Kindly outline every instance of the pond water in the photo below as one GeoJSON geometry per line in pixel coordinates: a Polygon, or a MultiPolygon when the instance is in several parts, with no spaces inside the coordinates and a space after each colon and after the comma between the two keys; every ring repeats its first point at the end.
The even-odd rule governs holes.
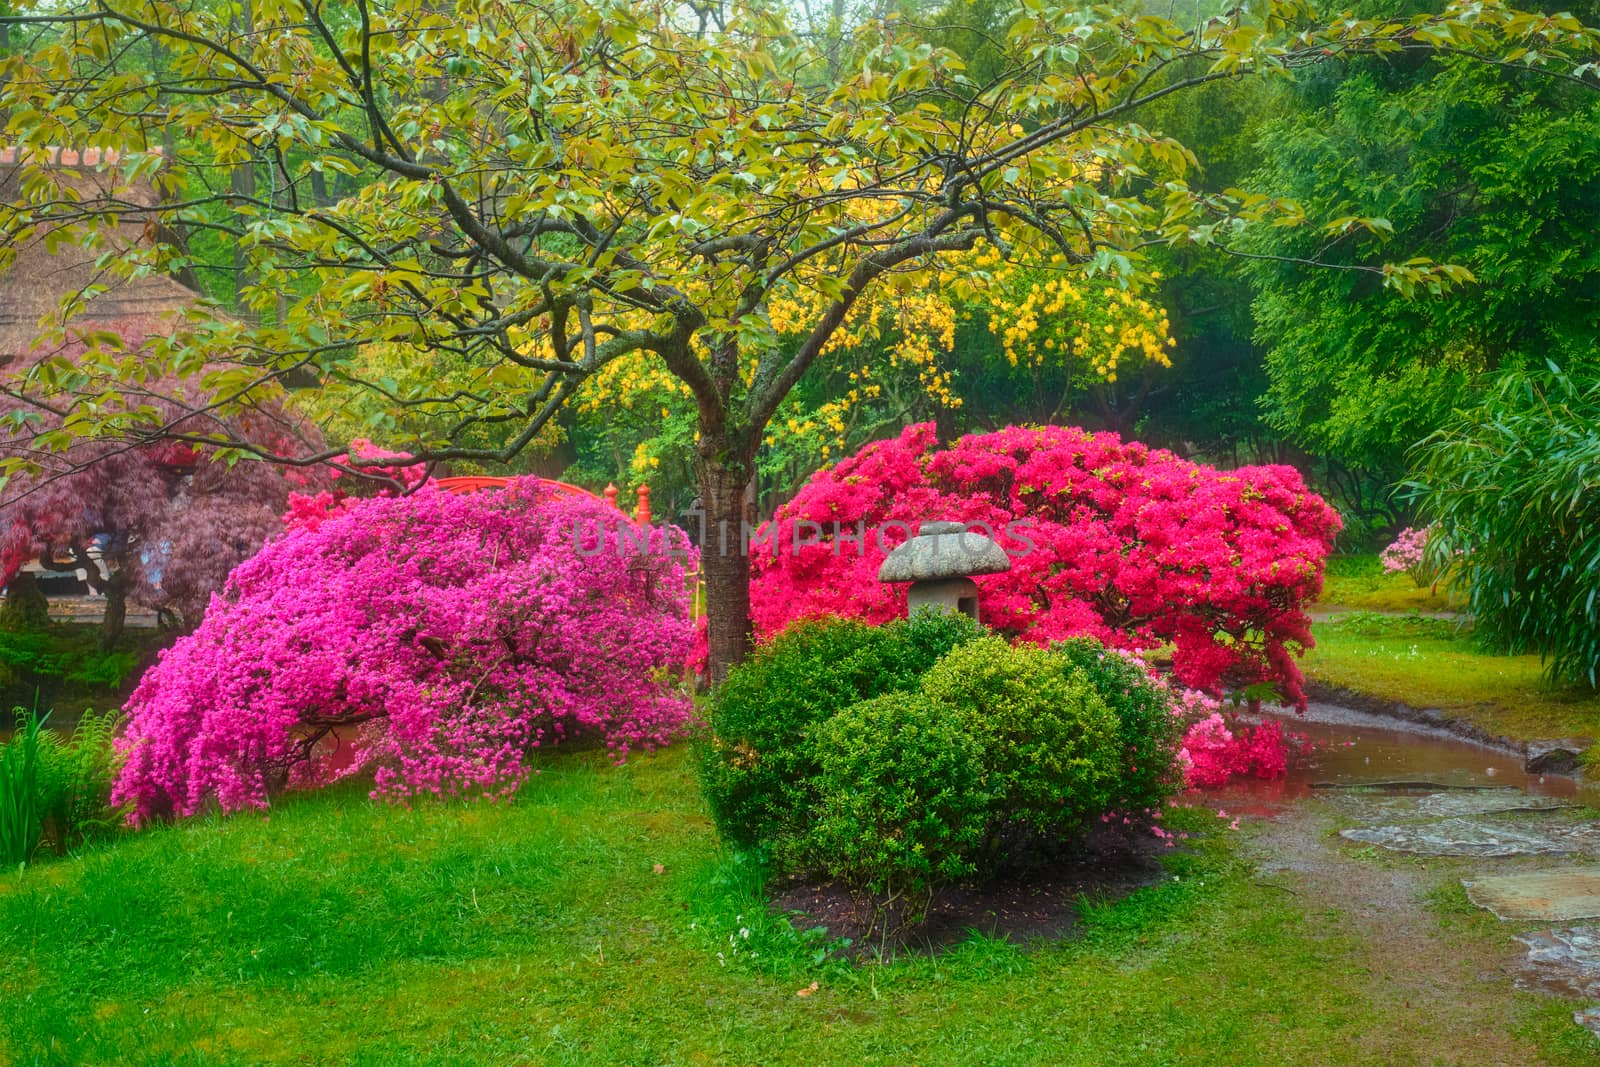
{"type": "Polygon", "coordinates": [[[1482,744],[1423,724],[1403,723],[1336,705],[1312,703],[1303,715],[1287,709],[1271,711],[1262,716],[1280,721],[1286,733],[1306,739],[1291,755],[1287,777],[1277,780],[1236,782],[1227,789],[1245,814],[1270,815],[1287,803],[1315,794],[1324,795],[1351,787],[1389,787],[1384,791],[1433,792],[1442,789],[1512,788],[1534,795],[1561,798],[1600,807],[1600,788],[1567,776],[1530,774],[1524,771],[1522,751],[1482,744]]]}
{"type": "MultiPolygon", "coordinates": [[[[1588,999],[1600,998],[1600,827],[1583,808],[1600,807],[1600,788],[1572,777],[1526,773],[1521,752],[1468,740],[1426,726],[1397,722],[1331,705],[1312,705],[1304,716],[1278,711],[1271,716],[1305,739],[1283,780],[1235,784],[1218,798],[1237,811],[1272,817],[1300,799],[1313,795],[1333,802],[1354,825],[1339,832],[1342,838],[1357,845],[1428,857],[1457,857],[1468,901],[1505,920],[1542,925],[1514,935],[1527,949],[1515,972],[1520,988],[1588,999]]],[[[1575,1010],[1574,1022],[1600,1035],[1600,1007],[1575,1010]]]]}

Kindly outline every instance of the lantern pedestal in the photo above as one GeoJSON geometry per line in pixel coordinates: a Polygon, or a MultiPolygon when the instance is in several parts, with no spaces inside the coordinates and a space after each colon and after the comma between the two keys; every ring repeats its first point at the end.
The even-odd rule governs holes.
{"type": "Polygon", "coordinates": [[[959,577],[940,580],[914,582],[908,590],[908,613],[913,616],[920,610],[933,609],[949,613],[959,613],[967,615],[976,620],[978,616],[978,587],[970,578],[959,577]]]}
{"type": "Polygon", "coordinates": [[[999,544],[985,535],[968,531],[962,522],[929,522],[921,525],[918,534],[892,551],[879,568],[879,581],[887,583],[910,583],[908,594],[908,615],[927,608],[979,618],[978,588],[970,576],[1005,572],[1010,569],[1010,560],[999,544]]]}

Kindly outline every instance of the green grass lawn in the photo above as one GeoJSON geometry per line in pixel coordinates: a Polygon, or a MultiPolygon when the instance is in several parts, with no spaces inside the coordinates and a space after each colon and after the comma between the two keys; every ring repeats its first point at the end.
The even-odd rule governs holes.
{"type": "Polygon", "coordinates": [[[1329,557],[1327,564],[1323,591],[1318,607],[1332,610],[1345,609],[1397,612],[1444,612],[1461,610],[1462,605],[1443,584],[1419,587],[1406,575],[1383,572],[1378,554],[1348,554],[1329,557]]]}
{"type": "MultiPolygon", "coordinates": [[[[285,800],[267,816],[213,817],[124,837],[69,858],[0,877],[0,1063],[463,1063],[1328,1064],[1333,1050],[1363,1048],[1366,1063],[1411,1062],[1384,1042],[1392,1027],[1448,1054],[1454,1040],[1401,1002],[1374,994],[1361,946],[1329,911],[1303,915],[1293,894],[1258,885],[1207,808],[1176,815],[1197,832],[1194,853],[1172,856],[1171,880],[1116,903],[1090,906],[1081,938],[1028,950],[976,937],[944,956],[861,966],[826,957],[822,943],[767,915],[754,868],[719,853],[681,748],[610,767],[599,756],[560,756],[511,803],[420,803],[409,809],[371,802],[354,786],[285,800]]],[[[1508,989],[1503,1026],[1544,1048],[1553,1062],[1584,1062],[1565,1005],[1508,989]]]]}
{"type": "Polygon", "coordinates": [[[1580,689],[1554,688],[1544,682],[1541,660],[1535,655],[1505,656],[1483,650],[1473,639],[1470,631],[1445,620],[1422,617],[1432,613],[1461,611],[1463,605],[1442,586],[1418,589],[1405,574],[1384,574],[1376,554],[1329,557],[1324,590],[1316,608],[1333,615],[1313,624],[1317,647],[1302,662],[1307,677],[1376,697],[1440,710],[1497,734],[1518,739],[1600,735],[1600,694],[1580,689]],[[1368,613],[1393,613],[1412,617],[1377,618],[1368,613]]]}
{"type": "Polygon", "coordinates": [[[1377,617],[1362,612],[1313,624],[1317,645],[1301,664],[1309,678],[1423,708],[1437,708],[1495,733],[1517,739],[1587,736],[1600,737],[1600,694],[1588,690],[1551,688],[1544,680],[1538,655],[1505,656],[1482,651],[1467,632],[1446,619],[1377,617]]]}

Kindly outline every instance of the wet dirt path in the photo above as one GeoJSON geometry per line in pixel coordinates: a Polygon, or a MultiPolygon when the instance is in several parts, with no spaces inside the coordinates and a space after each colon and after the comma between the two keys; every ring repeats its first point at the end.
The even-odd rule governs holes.
{"type": "MultiPolygon", "coordinates": [[[[1591,827],[1589,806],[1600,807],[1600,792],[1568,777],[1524,773],[1521,753],[1328,705],[1313,705],[1306,716],[1283,715],[1286,730],[1308,738],[1282,781],[1254,782],[1204,797],[1206,802],[1249,820],[1245,854],[1255,861],[1262,892],[1291,892],[1306,915],[1332,937],[1355,942],[1364,975],[1365,995],[1374,1006],[1403,1005],[1402,1025],[1364,1036],[1364,1045],[1334,1055],[1329,1062],[1528,1064],[1541,1062],[1539,1051],[1519,1035],[1519,1022],[1545,1003],[1527,989],[1560,988],[1540,979],[1516,933],[1551,930],[1551,923],[1503,923],[1467,902],[1461,880],[1595,861],[1589,850],[1600,854],[1600,827],[1593,844],[1580,839],[1581,851],[1546,855],[1478,856],[1416,854],[1408,848],[1457,845],[1461,828],[1524,831],[1532,838],[1569,827],[1581,834],[1591,827]],[[1347,838],[1388,829],[1385,845],[1347,838]]],[[[1594,1001],[1567,1000],[1575,1011],[1594,1001]]]]}

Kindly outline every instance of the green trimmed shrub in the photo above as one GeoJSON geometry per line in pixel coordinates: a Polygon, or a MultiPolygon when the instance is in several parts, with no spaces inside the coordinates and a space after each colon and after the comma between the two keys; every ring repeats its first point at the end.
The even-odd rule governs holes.
{"type": "Polygon", "coordinates": [[[1111,806],[1124,764],[1117,716],[1100,696],[1088,675],[1062,654],[1034,646],[1015,646],[993,635],[961,645],[942,658],[923,678],[922,693],[952,710],[982,747],[994,830],[1023,826],[1042,835],[1059,835],[1079,829],[1111,806]]]}
{"type": "Polygon", "coordinates": [[[879,626],[843,619],[805,621],[790,627],[732,671],[710,698],[700,748],[701,782],[718,829],[725,840],[742,847],[774,843],[798,829],[816,806],[818,763],[811,744],[816,725],[863,699],[917,688],[923,674],[951,649],[982,636],[984,628],[965,616],[922,612],[916,618],[879,626]]]}
{"type": "Polygon", "coordinates": [[[1118,737],[1122,755],[1121,767],[1110,796],[1110,809],[1128,812],[1157,808],[1183,787],[1183,780],[1174,760],[1183,737],[1184,721],[1173,714],[1172,694],[1140,664],[1090,638],[1075,638],[1052,645],[1052,651],[1065,658],[1071,668],[1082,671],[1118,720],[1118,737]]]}
{"type": "Polygon", "coordinates": [[[1046,858],[1080,836],[1092,820],[1112,810],[1133,814],[1161,805],[1182,782],[1175,760],[1181,733],[1172,691],[1135,661],[1086,639],[1046,648],[1012,645],[960,616],[929,616],[876,628],[844,619],[798,624],[736,668],[710,701],[701,751],[701,779],[719,831],[734,846],[761,846],[786,869],[822,871],[871,900],[885,938],[902,923],[920,921],[939,886],[1046,858]]]}
{"type": "Polygon", "coordinates": [[[831,875],[878,898],[881,906],[900,900],[913,918],[920,916],[936,887],[975,872],[974,858],[984,840],[990,816],[990,796],[984,785],[983,747],[958,714],[917,692],[891,694],[853,704],[817,728],[818,789],[817,820],[804,839],[804,853],[831,875]]]}

